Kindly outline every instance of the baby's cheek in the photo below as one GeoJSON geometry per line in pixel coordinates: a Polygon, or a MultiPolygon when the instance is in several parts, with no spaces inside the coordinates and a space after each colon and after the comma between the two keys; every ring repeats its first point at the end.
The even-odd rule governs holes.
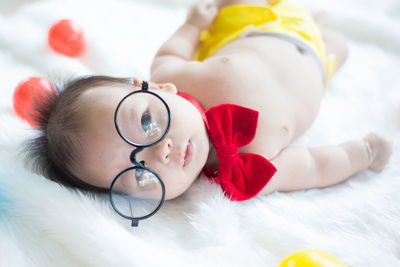
{"type": "Polygon", "coordinates": [[[195,179],[195,178],[191,177],[187,177],[187,175],[183,175],[177,176],[170,176],[169,180],[164,181],[166,192],[165,199],[167,200],[175,198],[179,196],[185,192],[191,185],[195,179]]]}
{"type": "Polygon", "coordinates": [[[130,176],[131,172],[126,172],[118,178],[118,180],[114,183],[113,190],[114,192],[119,193],[128,194],[132,194],[137,186],[136,184],[136,180],[131,177],[130,176]]]}

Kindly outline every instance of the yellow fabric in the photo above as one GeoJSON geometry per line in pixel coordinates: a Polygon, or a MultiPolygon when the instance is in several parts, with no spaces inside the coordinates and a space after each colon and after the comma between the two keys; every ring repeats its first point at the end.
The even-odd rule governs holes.
{"type": "Polygon", "coordinates": [[[321,33],[311,15],[306,11],[288,0],[276,0],[266,6],[232,5],[221,8],[214,22],[209,29],[202,32],[200,36],[201,43],[194,56],[194,60],[201,61],[212,55],[219,49],[226,44],[238,38],[248,32],[266,32],[282,34],[289,36],[301,41],[313,50],[321,60],[326,74],[325,83],[326,87],[334,72],[336,64],[336,56],[332,54],[327,56],[321,33]]]}
{"type": "Polygon", "coordinates": [[[278,267],[346,267],[345,265],[333,256],[321,251],[315,250],[304,250],[295,253],[286,258],[280,263],[278,267]]]}

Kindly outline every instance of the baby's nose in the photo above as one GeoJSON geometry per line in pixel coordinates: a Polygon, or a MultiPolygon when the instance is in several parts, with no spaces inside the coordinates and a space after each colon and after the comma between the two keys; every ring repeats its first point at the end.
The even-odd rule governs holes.
{"type": "Polygon", "coordinates": [[[155,146],[155,154],[158,159],[161,163],[165,164],[169,163],[171,157],[172,143],[172,139],[170,138],[164,138],[162,141],[155,146]]]}

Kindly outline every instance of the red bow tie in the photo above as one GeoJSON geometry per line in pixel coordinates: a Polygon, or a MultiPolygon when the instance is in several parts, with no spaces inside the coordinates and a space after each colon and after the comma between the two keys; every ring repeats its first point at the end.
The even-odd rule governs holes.
{"type": "Polygon", "coordinates": [[[240,201],[249,199],[257,195],[265,186],[270,180],[276,171],[276,168],[266,159],[258,154],[248,153],[239,153],[238,148],[250,144],[256,133],[258,117],[258,112],[241,106],[230,104],[223,104],[211,108],[206,112],[206,116],[208,124],[208,131],[210,139],[216,149],[219,163],[219,171],[215,172],[205,168],[204,173],[207,177],[213,180],[219,184],[225,192],[225,195],[232,200],[240,201]]]}
{"type": "Polygon", "coordinates": [[[203,172],[207,177],[220,185],[226,196],[232,200],[240,201],[249,199],[257,195],[265,186],[270,180],[276,171],[276,168],[266,159],[258,154],[250,153],[239,153],[238,148],[249,144],[255,136],[257,127],[258,116],[258,112],[244,107],[232,104],[222,104],[211,108],[204,114],[204,110],[201,110],[201,105],[194,99],[186,94],[179,94],[194,104],[201,112],[209,134],[209,137],[216,150],[220,168],[216,171],[204,167],[203,172]]]}

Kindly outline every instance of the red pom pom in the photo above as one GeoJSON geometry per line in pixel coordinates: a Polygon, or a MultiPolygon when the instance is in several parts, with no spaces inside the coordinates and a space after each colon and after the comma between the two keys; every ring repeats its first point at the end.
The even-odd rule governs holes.
{"type": "Polygon", "coordinates": [[[83,33],[80,27],[75,23],[70,20],[64,19],[59,21],[52,25],[49,31],[48,38],[48,43],[51,48],[55,51],[70,57],[76,57],[82,54],[85,49],[85,43],[83,33]]]}
{"type": "Polygon", "coordinates": [[[56,91],[51,83],[47,79],[40,77],[30,77],[20,82],[17,86],[14,92],[13,99],[13,106],[15,111],[19,117],[25,120],[32,126],[37,126],[37,123],[32,119],[32,115],[36,114],[35,108],[37,104],[41,104],[38,101],[43,97],[50,94],[56,94],[56,91]]]}

